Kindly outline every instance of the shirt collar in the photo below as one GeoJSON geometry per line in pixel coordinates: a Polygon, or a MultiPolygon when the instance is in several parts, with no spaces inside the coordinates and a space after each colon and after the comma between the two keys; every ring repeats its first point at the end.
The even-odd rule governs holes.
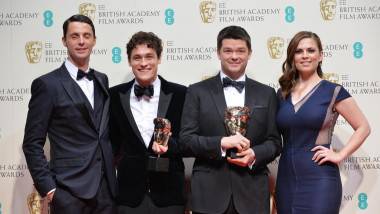
{"type": "MultiPolygon", "coordinates": [[[[74,65],[69,59],[66,59],[65,62],[65,66],[69,73],[72,78],[76,79],[77,77],[77,73],[79,69],[79,68],[74,65]]],[[[89,72],[90,68],[88,67],[89,68],[85,71],[83,72],[87,72],[85,73],[89,72]]]]}
{"type": "MultiPolygon", "coordinates": [[[[222,71],[220,71],[220,77],[222,82],[223,80],[223,78],[226,77],[230,78],[231,80],[233,79],[229,77],[222,71]]],[[[246,75],[244,74],[242,75],[237,79],[234,81],[245,81],[246,79],[246,75]]]]}
{"type": "MultiPolygon", "coordinates": [[[[154,97],[158,96],[160,92],[161,82],[161,81],[158,77],[158,75],[151,85],[153,85],[154,91],[153,97],[154,97]]],[[[135,78],[132,88],[134,88],[134,85],[140,85],[136,80],[135,78]]],[[[131,96],[136,97],[134,93],[131,94],[133,95],[131,96]]]]}

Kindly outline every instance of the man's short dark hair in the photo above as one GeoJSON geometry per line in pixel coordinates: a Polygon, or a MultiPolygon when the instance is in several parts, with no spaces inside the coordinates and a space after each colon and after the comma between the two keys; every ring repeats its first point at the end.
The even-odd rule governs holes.
{"type": "Polygon", "coordinates": [[[69,23],[74,22],[81,22],[89,24],[91,26],[94,37],[96,37],[95,32],[95,28],[93,23],[91,19],[88,17],[84,15],[78,14],[72,16],[65,21],[63,25],[63,36],[65,39],[68,28],[69,23]]]}
{"type": "Polygon", "coordinates": [[[222,46],[222,41],[225,39],[232,39],[241,40],[245,41],[250,52],[251,50],[251,39],[249,35],[245,29],[239,26],[230,26],[223,28],[219,33],[217,39],[217,48],[218,52],[219,52],[222,46]]]}
{"type": "Polygon", "coordinates": [[[129,41],[126,46],[127,50],[128,60],[130,60],[132,51],[136,46],[141,45],[147,45],[148,48],[150,48],[154,49],[159,59],[161,57],[162,49],[162,40],[155,34],[151,32],[147,32],[139,31],[133,35],[129,41]]]}

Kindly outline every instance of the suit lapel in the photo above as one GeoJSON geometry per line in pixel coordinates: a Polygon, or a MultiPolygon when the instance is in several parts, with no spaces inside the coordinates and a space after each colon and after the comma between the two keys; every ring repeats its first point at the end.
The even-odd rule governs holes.
{"type": "Polygon", "coordinates": [[[224,124],[224,112],[227,106],[225,99],[222,85],[220,77],[220,74],[219,74],[209,80],[209,86],[211,95],[216,106],[220,117],[224,124]]]}
{"type": "Polygon", "coordinates": [[[109,101],[110,103],[109,94],[107,88],[107,86],[100,80],[102,80],[98,72],[95,71],[94,74],[96,80],[99,84],[102,91],[103,94],[104,92],[105,98],[102,113],[100,125],[99,129],[100,137],[103,133],[105,129],[106,130],[109,118],[108,116],[109,108],[109,101]]]}
{"type": "Polygon", "coordinates": [[[255,91],[254,88],[254,84],[253,80],[252,80],[247,77],[246,79],[245,90],[245,106],[249,108],[251,112],[251,117],[252,115],[254,106],[256,102],[256,97],[258,97],[254,95],[255,91]]]}
{"type": "Polygon", "coordinates": [[[96,79],[101,87],[103,93],[106,94],[107,98],[109,95],[108,91],[107,87],[108,88],[102,80],[101,76],[100,76],[99,72],[98,72],[94,70],[94,75],[96,79]]]}
{"type": "Polygon", "coordinates": [[[255,93],[260,93],[257,91],[257,87],[255,87],[255,82],[247,77],[246,79],[246,83],[245,88],[246,86],[245,93],[245,106],[249,108],[250,110],[250,118],[248,123],[248,127],[247,131],[246,136],[252,136],[252,134],[256,132],[256,128],[254,127],[258,126],[254,123],[254,115],[256,114],[255,110],[255,106],[257,102],[257,97],[259,96],[255,96],[255,93]]]}
{"type": "Polygon", "coordinates": [[[126,114],[128,120],[134,132],[141,142],[144,143],[144,141],[139,131],[136,123],[133,116],[130,105],[130,99],[131,89],[133,85],[133,81],[129,82],[129,89],[124,93],[120,92],[119,94],[121,103],[125,114],[126,114]]]}
{"type": "Polygon", "coordinates": [[[158,110],[157,115],[159,117],[166,117],[167,111],[172,97],[173,93],[168,91],[167,89],[168,89],[167,81],[160,77],[159,77],[161,81],[161,90],[159,98],[158,110]]]}
{"type": "Polygon", "coordinates": [[[85,119],[89,122],[90,126],[94,128],[96,131],[96,128],[92,114],[91,115],[92,108],[88,100],[83,98],[83,93],[80,88],[72,78],[64,65],[62,65],[60,70],[61,74],[61,81],[64,88],[73,102],[77,106],[79,110],[83,115],[85,119]]]}

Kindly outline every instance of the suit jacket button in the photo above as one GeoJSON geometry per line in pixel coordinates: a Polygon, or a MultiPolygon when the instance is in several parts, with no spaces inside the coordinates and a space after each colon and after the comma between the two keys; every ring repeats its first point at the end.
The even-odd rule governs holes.
{"type": "Polygon", "coordinates": [[[99,157],[95,160],[100,161],[101,161],[101,158],[99,157]]]}

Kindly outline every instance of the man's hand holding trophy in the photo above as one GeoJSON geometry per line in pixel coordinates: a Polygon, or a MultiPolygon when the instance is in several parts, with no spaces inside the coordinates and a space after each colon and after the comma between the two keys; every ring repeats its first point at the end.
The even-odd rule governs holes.
{"type": "Polygon", "coordinates": [[[154,132],[152,149],[156,154],[160,155],[166,153],[168,149],[168,142],[171,135],[171,124],[169,120],[164,118],[159,118],[159,117],[154,119],[154,132]]]}
{"type": "Polygon", "coordinates": [[[251,143],[250,140],[245,137],[247,131],[248,121],[250,117],[250,109],[247,107],[239,107],[230,107],[226,108],[224,116],[224,122],[228,136],[222,138],[222,149],[226,151],[227,160],[231,163],[237,165],[244,167],[252,165],[255,159],[254,151],[250,147],[251,143]]]}
{"type": "Polygon", "coordinates": [[[169,120],[164,118],[163,118],[158,117],[153,120],[154,126],[153,140],[152,149],[155,154],[157,154],[157,158],[156,156],[151,156],[149,157],[148,166],[149,171],[166,172],[169,170],[169,158],[160,156],[168,151],[168,142],[172,133],[171,132],[171,124],[169,120]]]}

